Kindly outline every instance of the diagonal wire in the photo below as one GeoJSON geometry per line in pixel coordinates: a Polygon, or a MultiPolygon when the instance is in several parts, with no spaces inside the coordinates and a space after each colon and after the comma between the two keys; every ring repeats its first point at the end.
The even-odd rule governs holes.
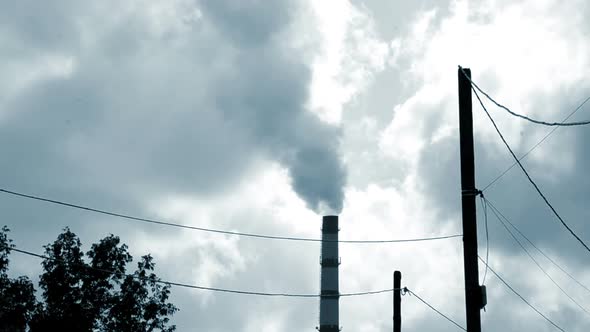
{"type": "MultiPolygon", "coordinates": [[[[524,159],[550,136],[559,128],[559,126],[555,126],[538,142],[533,146],[524,154],[518,160],[521,161],[524,159]]],[[[481,190],[485,191],[495,183],[507,173],[515,166],[518,164],[515,162],[506,169],[481,190]]],[[[589,100],[590,102],[590,97],[587,97],[584,101],[573,110],[568,116],[563,119],[563,122],[567,121],[571,117],[585,105],[589,100]]]]}
{"type": "Polygon", "coordinates": [[[584,246],[586,250],[590,252],[590,248],[567,224],[548,200],[542,192],[538,186],[533,180],[519,160],[507,142],[480,98],[476,90],[472,86],[472,90],[473,90],[480,104],[490,120],[505,146],[506,146],[510,153],[526,176],[529,181],[533,186],[537,192],[559,220],[566,229],[584,246]]]}
{"type": "Polygon", "coordinates": [[[409,289],[405,288],[406,292],[411,293],[409,294],[413,295],[424,304],[441,316],[456,326],[460,329],[464,331],[468,331],[467,330],[452,319],[434,307],[426,301],[413,291],[409,289]]]}
{"type": "Polygon", "coordinates": [[[489,262],[489,237],[488,220],[487,205],[487,201],[484,196],[483,194],[484,193],[480,194],[481,203],[483,207],[484,217],[485,230],[486,238],[486,263],[485,268],[484,275],[482,279],[482,285],[485,285],[485,282],[488,271],[488,267],[487,263],[489,262]]]}
{"type": "Polygon", "coordinates": [[[213,233],[275,240],[301,241],[304,242],[334,242],[343,243],[366,244],[391,243],[414,242],[437,240],[461,237],[461,234],[430,237],[407,239],[375,240],[327,240],[312,238],[277,236],[231,231],[220,230],[179,224],[152,219],[137,217],[108,211],[66,202],[18,192],[0,188],[0,192],[20,197],[67,207],[78,209],[119,218],[147,223],[180,228],[213,233]]]}
{"type": "MultiPolygon", "coordinates": [[[[526,304],[547,321],[559,330],[565,332],[565,330],[555,323],[549,318],[541,312],[529,302],[509,284],[496,272],[492,268],[488,266],[490,271],[509,289],[516,295],[526,304]]],[[[485,263],[482,258],[478,256],[481,261],[485,263]]]]}
{"type": "Polygon", "coordinates": [[[509,228],[506,224],[500,217],[496,208],[490,205],[492,209],[492,213],[495,215],[497,219],[511,236],[515,241],[535,264],[545,275],[558,289],[576,305],[587,314],[590,315],[590,312],[579,303],[562,288],[540,264],[532,255],[528,250],[509,228]]]}
{"type": "MultiPolygon", "coordinates": [[[[212,287],[208,287],[176,282],[166,281],[157,279],[155,282],[166,285],[216,292],[230,293],[244,295],[264,296],[271,297],[285,297],[308,298],[318,298],[322,296],[318,294],[305,294],[283,293],[273,293],[267,292],[247,291],[212,287]]],[[[86,269],[118,276],[130,277],[141,280],[149,280],[148,277],[144,277],[134,274],[127,274],[120,272],[84,265],[79,266],[86,269]]],[[[8,249],[19,253],[43,259],[52,260],[57,262],[68,263],[65,261],[60,259],[54,258],[9,246],[0,245],[0,248],[8,249]]],[[[398,290],[401,290],[405,288],[394,289],[388,289],[372,291],[349,293],[343,293],[339,295],[342,297],[349,297],[388,293],[398,290]]]]}
{"type": "Polygon", "coordinates": [[[480,92],[488,99],[500,108],[504,109],[506,111],[510,114],[519,118],[524,119],[533,123],[548,126],[575,126],[590,125],[590,120],[585,121],[569,122],[549,122],[537,120],[531,118],[527,116],[516,113],[512,111],[507,107],[499,103],[495,100],[488,94],[479,87],[468,75],[463,75],[468,78],[472,85],[474,87],[480,92]]]}
{"type": "Polygon", "coordinates": [[[586,286],[576,279],[572,274],[568,272],[538,247],[522,232],[497,208],[494,205],[489,199],[487,199],[488,203],[503,219],[505,221],[521,236],[534,248],[540,253],[549,261],[566,275],[581,287],[590,293],[590,288],[586,286]]]}

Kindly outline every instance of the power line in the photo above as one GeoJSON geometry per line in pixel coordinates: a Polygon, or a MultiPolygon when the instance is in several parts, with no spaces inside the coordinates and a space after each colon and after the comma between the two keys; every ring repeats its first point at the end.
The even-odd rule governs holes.
{"type": "MultiPolygon", "coordinates": [[[[217,292],[230,293],[234,294],[258,296],[277,297],[311,298],[318,298],[322,296],[318,294],[304,294],[282,293],[259,292],[255,291],[247,291],[221,288],[209,287],[194,285],[183,283],[160,280],[154,281],[161,284],[185,288],[217,292]]],[[[120,272],[105,269],[97,268],[91,266],[76,264],[78,266],[86,269],[118,276],[130,277],[141,280],[148,280],[148,277],[143,277],[133,274],[127,274],[120,272]]],[[[3,248],[23,254],[43,259],[51,260],[63,263],[68,263],[63,260],[35,253],[10,246],[4,246],[0,245],[0,248],[3,248]]],[[[399,289],[383,289],[383,290],[348,293],[343,293],[339,295],[342,297],[349,297],[370,295],[386,293],[392,292],[399,289]]],[[[150,278],[149,281],[153,281],[150,278]]]]}
{"type": "Polygon", "coordinates": [[[450,318],[434,307],[411,290],[405,288],[405,291],[413,295],[419,300],[426,305],[432,310],[452,323],[460,329],[464,331],[468,331],[466,329],[457,323],[457,322],[450,318]]]}
{"type": "MultiPolygon", "coordinates": [[[[488,265],[489,270],[508,288],[516,295],[526,304],[547,321],[559,330],[565,332],[565,330],[555,323],[545,315],[541,312],[529,302],[519,293],[512,287],[496,272],[488,265]]],[[[481,260],[485,265],[485,263],[481,257],[478,258],[481,260]]]]}
{"type": "Polygon", "coordinates": [[[473,90],[480,104],[490,120],[505,146],[506,146],[508,150],[526,176],[529,181],[533,186],[537,192],[559,220],[566,229],[584,246],[586,250],[590,252],[590,247],[572,230],[558,213],[542,192],[536,183],[532,179],[511,148],[507,142],[488,111],[479,96],[476,90],[472,87],[473,90]]]}
{"type": "MultiPolygon", "coordinates": [[[[486,241],[486,263],[488,262],[489,262],[489,235],[488,222],[487,205],[487,201],[484,196],[483,193],[480,193],[481,202],[483,206],[484,216],[485,229],[486,241]]],[[[482,285],[485,285],[485,282],[488,270],[487,264],[486,264],[483,278],[482,281],[482,285]]]]}
{"type": "MultiPolygon", "coordinates": [[[[402,290],[405,288],[388,288],[390,289],[386,289],[374,291],[357,292],[351,293],[340,293],[339,296],[342,297],[352,297],[357,296],[374,295],[386,293],[391,293],[398,290],[402,290]]],[[[320,296],[319,294],[318,297],[320,296]]]]}
{"type": "Polygon", "coordinates": [[[499,103],[495,100],[488,94],[479,87],[471,78],[464,74],[468,78],[472,85],[474,87],[484,95],[488,99],[494,103],[497,106],[503,109],[513,116],[521,118],[531,122],[537,124],[548,126],[577,126],[588,125],[590,124],[590,120],[586,121],[568,122],[547,122],[533,119],[527,116],[516,113],[512,111],[507,107],[499,103]]]}
{"type": "Polygon", "coordinates": [[[230,235],[265,239],[294,241],[313,242],[334,242],[343,243],[366,244],[389,243],[414,242],[437,240],[460,237],[463,236],[459,234],[453,235],[407,239],[379,240],[325,240],[313,238],[290,237],[282,236],[263,235],[259,234],[230,231],[184,225],[152,219],[137,217],[133,216],[75,204],[57,200],[17,192],[0,188],[0,192],[20,197],[49,203],[62,206],[78,209],[119,218],[147,223],[193,230],[207,232],[230,235]]]}
{"type": "MultiPolygon", "coordinates": [[[[533,146],[524,154],[518,160],[521,161],[524,159],[550,136],[559,128],[559,126],[555,126],[538,142],[533,146]]],[[[495,183],[507,173],[515,166],[518,164],[515,162],[506,169],[481,190],[485,191],[495,183]]],[[[565,122],[584,106],[589,100],[590,102],[590,97],[588,97],[569,114],[564,118],[562,122],[565,122]]]]}
{"type": "Polygon", "coordinates": [[[568,272],[538,247],[522,232],[497,208],[496,208],[492,202],[488,198],[488,204],[495,209],[496,212],[521,236],[534,248],[540,253],[549,261],[566,275],[581,287],[585,289],[586,291],[590,292],[590,288],[586,286],[576,279],[572,274],[568,272]]]}
{"type": "Polygon", "coordinates": [[[535,264],[545,275],[558,289],[576,305],[587,314],[590,315],[590,312],[586,309],[580,304],[562,288],[540,264],[531,254],[521,242],[515,235],[508,227],[505,222],[501,219],[497,212],[495,207],[490,205],[492,207],[492,211],[498,220],[515,241],[522,249],[535,264]]]}

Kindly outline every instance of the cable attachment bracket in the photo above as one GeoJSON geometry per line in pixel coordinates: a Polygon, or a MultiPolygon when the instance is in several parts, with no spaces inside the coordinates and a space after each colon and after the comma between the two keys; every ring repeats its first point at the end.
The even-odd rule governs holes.
{"type": "Polygon", "coordinates": [[[484,196],[482,191],[476,188],[473,189],[463,190],[461,192],[462,197],[463,196],[480,196],[483,198],[484,196]]]}
{"type": "Polygon", "coordinates": [[[401,295],[404,296],[407,294],[409,294],[409,289],[407,287],[403,287],[400,291],[401,295]]]}

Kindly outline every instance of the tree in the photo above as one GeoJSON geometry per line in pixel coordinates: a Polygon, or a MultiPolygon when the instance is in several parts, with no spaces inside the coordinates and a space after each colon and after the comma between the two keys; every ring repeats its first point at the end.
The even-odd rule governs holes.
{"type": "Polygon", "coordinates": [[[31,324],[31,331],[53,330],[92,331],[94,321],[89,308],[93,304],[83,301],[83,295],[84,275],[88,270],[83,258],[84,254],[81,248],[81,242],[73,232],[66,228],[53,244],[45,245],[45,254],[47,258],[43,260],[42,265],[44,272],[40,277],[39,284],[43,291],[42,295],[44,302],[43,307],[36,311],[31,324]]]}
{"type": "Polygon", "coordinates": [[[15,279],[9,278],[7,274],[9,263],[9,257],[10,251],[13,247],[12,242],[7,235],[9,230],[5,225],[0,232],[0,332],[17,332],[26,330],[27,323],[31,318],[33,311],[35,310],[36,304],[34,293],[35,291],[32,283],[27,277],[21,276],[15,279]]]}
{"type": "Polygon", "coordinates": [[[45,258],[42,263],[43,272],[40,276],[39,285],[42,291],[42,302],[36,303],[34,295],[34,287],[28,278],[21,277],[11,281],[6,275],[11,244],[6,235],[8,230],[4,227],[0,233],[0,306],[13,309],[9,311],[0,310],[0,332],[9,331],[25,331],[28,324],[30,332],[49,331],[55,330],[68,332],[113,331],[145,332],[150,331],[175,331],[175,326],[169,324],[170,317],[178,310],[173,304],[169,303],[170,285],[162,283],[154,272],[154,262],[150,255],[143,256],[137,266],[137,270],[132,274],[126,274],[126,267],[133,260],[126,245],[120,243],[120,238],[111,234],[93,245],[85,255],[79,238],[66,227],[54,242],[45,246],[45,258]]]}
{"type": "Polygon", "coordinates": [[[26,330],[27,323],[30,319],[37,305],[34,293],[34,287],[30,279],[24,276],[19,277],[9,281],[8,287],[0,290],[0,305],[2,308],[0,315],[0,332],[9,331],[13,332],[26,330]]]}
{"type": "Polygon", "coordinates": [[[176,330],[175,326],[166,327],[170,319],[167,317],[173,315],[178,309],[173,305],[167,302],[170,292],[170,285],[166,285],[162,286],[155,274],[149,272],[154,270],[153,258],[149,255],[142,257],[137,269],[133,275],[126,276],[114,305],[110,311],[109,320],[106,322],[104,331],[152,331],[161,330],[166,332],[176,330]]]}
{"type": "Polygon", "coordinates": [[[93,244],[91,250],[87,252],[87,256],[91,259],[90,268],[85,275],[83,291],[82,289],[85,302],[90,304],[89,308],[95,328],[103,330],[104,325],[109,321],[108,314],[112,306],[117,305],[118,294],[121,290],[120,285],[125,276],[126,270],[126,265],[132,261],[132,257],[128,252],[126,244],[119,245],[121,240],[113,235],[109,235],[96,244],[93,244]]]}

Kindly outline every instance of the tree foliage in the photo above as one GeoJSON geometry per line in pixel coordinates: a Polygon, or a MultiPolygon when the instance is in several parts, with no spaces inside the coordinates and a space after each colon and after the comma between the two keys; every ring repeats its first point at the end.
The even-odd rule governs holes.
{"type": "Polygon", "coordinates": [[[32,283],[28,278],[23,276],[13,279],[9,278],[7,274],[9,265],[9,256],[10,252],[13,247],[12,241],[8,238],[7,234],[9,230],[5,225],[0,232],[0,331],[24,331],[31,317],[36,305],[34,294],[34,288],[32,283]]]}
{"type": "Polygon", "coordinates": [[[170,317],[178,310],[173,304],[169,303],[170,285],[162,284],[154,272],[155,263],[150,255],[142,256],[135,271],[129,275],[126,270],[132,259],[127,246],[121,243],[119,237],[110,235],[93,244],[88,252],[84,253],[79,238],[66,227],[54,242],[45,246],[45,257],[42,262],[43,273],[39,277],[41,296],[38,302],[34,296],[35,290],[31,281],[26,277],[11,279],[7,275],[10,251],[12,244],[7,235],[8,230],[5,226],[0,233],[0,331],[29,331],[33,332],[46,331],[127,331],[132,332],[155,331],[175,331],[175,326],[169,324],[170,317]]]}

